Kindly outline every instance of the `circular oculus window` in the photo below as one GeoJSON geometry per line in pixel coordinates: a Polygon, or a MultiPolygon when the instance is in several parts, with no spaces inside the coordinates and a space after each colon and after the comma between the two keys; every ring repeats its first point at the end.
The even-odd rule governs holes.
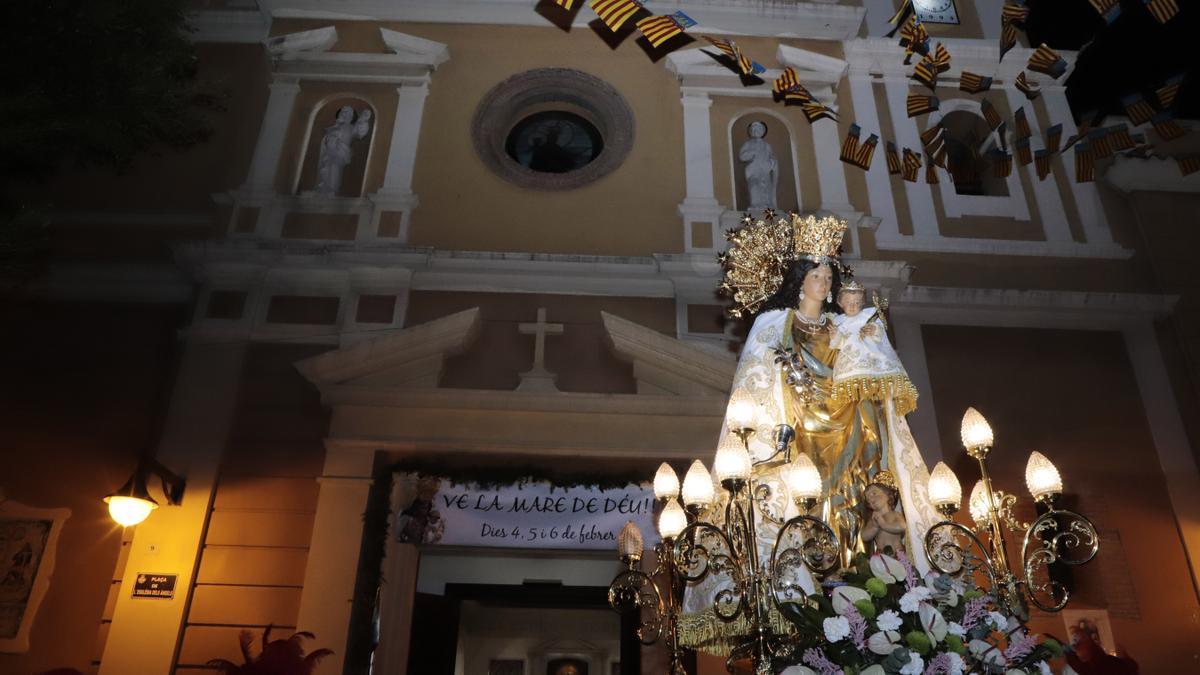
{"type": "Polygon", "coordinates": [[[476,150],[486,165],[503,178],[522,187],[543,190],[569,190],[588,184],[608,174],[622,163],[632,146],[634,127],[632,110],[616,90],[599,78],[571,69],[550,68],[528,71],[509,78],[489,91],[477,109],[472,124],[472,137],[476,150]]]}

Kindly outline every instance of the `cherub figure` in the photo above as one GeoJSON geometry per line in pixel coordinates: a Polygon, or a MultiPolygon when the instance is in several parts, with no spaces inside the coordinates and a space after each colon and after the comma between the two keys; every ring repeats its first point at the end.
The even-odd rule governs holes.
{"type": "Polygon", "coordinates": [[[865,547],[876,552],[882,552],[889,546],[895,551],[903,550],[905,546],[906,521],[903,515],[896,510],[899,499],[899,490],[894,476],[889,470],[880,470],[869,482],[863,494],[870,513],[861,535],[865,547]]]}

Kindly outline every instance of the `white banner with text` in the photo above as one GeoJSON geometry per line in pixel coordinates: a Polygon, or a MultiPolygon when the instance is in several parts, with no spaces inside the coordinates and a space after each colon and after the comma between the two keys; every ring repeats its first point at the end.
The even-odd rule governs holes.
{"type": "Polygon", "coordinates": [[[654,496],[651,487],[631,484],[623,488],[555,487],[548,483],[530,483],[490,488],[443,482],[424,490],[401,510],[397,523],[398,541],[412,543],[520,548],[575,549],[615,549],[619,532],[630,519],[640,528],[648,547],[658,540],[654,517],[654,496]]]}

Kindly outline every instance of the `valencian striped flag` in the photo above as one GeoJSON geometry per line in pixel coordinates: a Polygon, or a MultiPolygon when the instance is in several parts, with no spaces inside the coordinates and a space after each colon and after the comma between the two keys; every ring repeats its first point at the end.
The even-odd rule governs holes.
{"type": "Polygon", "coordinates": [[[1121,152],[1133,149],[1136,144],[1130,133],[1128,125],[1122,123],[1107,128],[1108,133],[1106,138],[1115,152],[1121,152]]]}
{"type": "Polygon", "coordinates": [[[939,184],[939,179],[934,162],[930,156],[926,153],[926,165],[925,180],[927,184],[939,184]]]}
{"type": "Polygon", "coordinates": [[[994,176],[998,178],[1006,178],[1011,175],[1012,167],[1012,155],[997,148],[992,148],[987,152],[987,156],[992,166],[994,176]]]}
{"type": "Polygon", "coordinates": [[[929,35],[922,22],[913,14],[900,30],[900,46],[905,48],[906,57],[903,63],[908,66],[914,53],[927,54],[929,50],[929,35]]]}
{"type": "Polygon", "coordinates": [[[897,175],[901,173],[901,164],[899,154],[895,144],[891,141],[885,141],[885,154],[888,173],[891,175],[897,175]]]}
{"type": "Polygon", "coordinates": [[[1179,7],[1175,0],[1142,0],[1152,15],[1159,23],[1164,24],[1171,20],[1179,11],[1179,7]]]}
{"type": "Polygon", "coordinates": [[[851,163],[853,162],[858,150],[860,135],[860,127],[855,123],[851,123],[846,136],[841,147],[840,159],[844,162],[851,163]]]}
{"type": "Polygon", "coordinates": [[[980,106],[981,112],[991,130],[995,131],[1002,124],[1002,119],[999,113],[989,101],[985,98],[980,101],[980,106]]]}
{"type": "Polygon", "coordinates": [[[1033,85],[1029,82],[1024,71],[1022,71],[1017,76],[1014,82],[1015,86],[1025,95],[1028,100],[1035,100],[1040,94],[1040,88],[1033,85]]]}
{"type": "Polygon", "coordinates": [[[681,11],[672,15],[660,16],[649,16],[637,22],[636,27],[650,43],[653,47],[657,47],[674,37],[683,33],[685,29],[693,27],[697,23],[681,11]]]}
{"type": "Polygon", "coordinates": [[[970,94],[977,94],[989,90],[994,79],[990,77],[986,77],[967,71],[962,71],[960,78],[960,90],[970,94]]]}
{"type": "Polygon", "coordinates": [[[910,118],[925,114],[938,109],[939,105],[938,99],[934,96],[911,93],[908,93],[906,104],[907,116],[910,118]]]}
{"type": "Polygon", "coordinates": [[[1144,124],[1152,118],[1155,112],[1152,106],[1139,93],[1135,93],[1120,97],[1125,111],[1131,122],[1136,126],[1144,124]]]}
{"type": "Polygon", "coordinates": [[[935,124],[920,133],[920,138],[923,149],[927,155],[935,153],[944,146],[945,142],[944,131],[940,124],[935,124]]]}
{"type": "Polygon", "coordinates": [[[1037,149],[1034,154],[1034,161],[1037,176],[1039,180],[1043,180],[1049,175],[1051,168],[1051,160],[1053,155],[1048,149],[1037,149]]]}
{"type": "Polygon", "coordinates": [[[783,93],[783,98],[785,105],[792,105],[796,104],[803,105],[816,103],[815,99],[807,89],[801,85],[797,84],[783,93]]]}
{"type": "Polygon", "coordinates": [[[1173,114],[1167,110],[1159,113],[1152,118],[1151,123],[1157,135],[1163,140],[1174,140],[1183,136],[1186,132],[1182,126],[1175,120],[1173,114]]]}
{"type": "Polygon", "coordinates": [[[1005,4],[1002,8],[1002,12],[1001,17],[1003,22],[1013,24],[1024,23],[1028,18],[1031,9],[1022,3],[1015,4],[1005,4]]]}
{"type": "Polygon", "coordinates": [[[1025,166],[1032,162],[1032,153],[1030,145],[1030,138],[1026,137],[1024,138],[1018,138],[1014,139],[1013,144],[1020,165],[1025,166]]]}
{"type": "Polygon", "coordinates": [[[733,61],[735,63],[740,74],[748,76],[765,72],[765,67],[745,55],[735,42],[719,38],[715,38],[708,36],[704,38],[733,61]]]}
{"type": "Polygon", "coordinates": [[[999,55],[1001,61],[1006,53],[1016,46],[1017,42],[1017,28],[1014,24],[1002,20],[1002,27],[1000,37],[999,55]]]}
{"type": "Polygon", "coordinates": [[[836,121],[836,115],[832,109],[813,99],[808,102],[801,104],[801,110],[809,123],[813,123],[823,118],[831,119],[836,121]]]}
{"type": "Polygon", "coordinates": [[[1180,171],[1183,176],[1187,176],[1200,170],[1200,155],[1189,155],[1185,156],[1177,157],[1177,161],[1180,171]]]}
{"type": "Polygon", "coordinates": [[[865,171],[870,169],[873,160],[873,156],[879,139],[877,135],[873,133],[869,136],[867,140],[860,145],[853,162],[850,162],[865,171]]]}
{"type": "Polygon", "coordinates": [[[938,73],[929,55],[925,55],[917,64],[911,78],[924,85],[933,91],[936,91],[936,84],[938,73]]]}
{"type": "Polygon", "coordinates": [[[1180,88],[1184,77],[1181,73],[1167,79],[1162,87],[1158,88],[1155,93],[1159,101],[1161,106],[1165,109],[1172,107],[1180,88]]]}
{"type": "Polygon", "coordinates": [[[554,0],[554,3],[560,6],[569,11],[573,9],[576,0],[554,0]]]}
{"type": "Polygon", "coordinates": [[[1027,138],[1031,136],[1031,130],[1023,106],[1014,112],[1015,132],[1015,138],[1027,138]]]}
{"type": "Polygon", "coordinates": [[[1110,25],[1121,13],[1119,0],[1088,0],[1092,6],[1104,19],[1110,25]]]}
{"type": "Polygon", "coordinates": [[[626,21],[638,12],[643,9],[642,5],[634,0],[589,0],[589,5],[605,25],[612,31],[616,32],[624,25],[626,21]]]}
{"type": "Polygon", "coordinates": [[[919,169],[923,166],[919,155],[907,148],[904,148],[902,153],[903,157],[903,162],[902,179],[908,182],[917,182],[918,174],[919,169]]]}
{"type": "Polygon", "coordinates": [[[773,81],[773,92],[776,94],[782,94],[801,84],[795,71],[792,67],[786,67],[780,76],[773,81]]]}
{"type": "Polygon", "coordinates": [[[1051,126],[1047,129],[1044,140],[1045,148],[1052,154],[1056,154],[1059,150],[1061,142],[1063,130],[1063,125],[1059,123],[1051,126]]]}
{"type": "Polygon", "coordinates": [[[1094,159],[1089,143],[1085,141],[1081,141],[1075,145],[1075,168],[1076,174],[1075,179],[1077,183],[1094,182],[1094,159]]]}
{"type": "Polygon", "coordinates": [[[1043,43],[1031,55],[1027,64],[1029,70],[1046,74],[1056,79],[1066,72],[1067,62],[1055,51],[1043,43]]]}
{"type": "Polygon", "coordinates": [[[1088,131],[1087,136],[1087,140],[1093,155],[1097,159],[1104,159],[1114,155],[1114,149],[1108,138],[1108,128],[1100,128],[1088,131]]]}

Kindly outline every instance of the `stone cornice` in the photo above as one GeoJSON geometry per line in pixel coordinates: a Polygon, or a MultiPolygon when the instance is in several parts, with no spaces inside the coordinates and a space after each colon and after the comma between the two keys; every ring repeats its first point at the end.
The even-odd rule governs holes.
{"type": "MultiPolygon", "coordinates": [[[[943,43],[951,54],[951,69],[939,77],[939,83],[957,88],[957,81],[963,70],[995,78],[1005,85],[1010,87],[1017,74],[1024,70],[1034,50],[1018,46],[1009,51],[1001,62],[999,55],[999,48],[995,41],[947,38],[932,41],[943,43]]],[[[904,52],[894,39],[872,37],[848,40],[843,43],[845,56],[852,75],[870,74],[907,79],[913,71],[917,58],[909,65],[903,65],[904,52]]],[[[1068,62],[1068,70],[1056,80],[1028,70],[1025,77],[1045,90],[1063,88],[1074,66],[1078,52],[1059,49],[1060,55],[1068,62]]]]}
{"type": "Polygon", "coordinates": [[[1192,193],[1200,193],[1200,171],[1183,177],[1175,158],[1134,158],[1117,155],[1104,174],[1105,181],[1122,192],[1146,191],[1192,193]]]}
{"type": "Polygon", "coordinates": [[[891,312],[926,324],[1053,328],[1088,330],[1119,330],[1169,316],[1178,300],[1178,296],[1128,293],[959,288],[911,286],[892,300],[891,312]]]}
{"type": "Polygon", "coordinates": [[[654,330],[606,312],[601,311],[601,317],[614,351],[620,359],[633,363],[635,376],[640,390],[651,390],[682,395],[701,395],[722,396],[727,394],[733,380],[736,361],[731,354],[726,357],[692,346],[654,330]]]}

